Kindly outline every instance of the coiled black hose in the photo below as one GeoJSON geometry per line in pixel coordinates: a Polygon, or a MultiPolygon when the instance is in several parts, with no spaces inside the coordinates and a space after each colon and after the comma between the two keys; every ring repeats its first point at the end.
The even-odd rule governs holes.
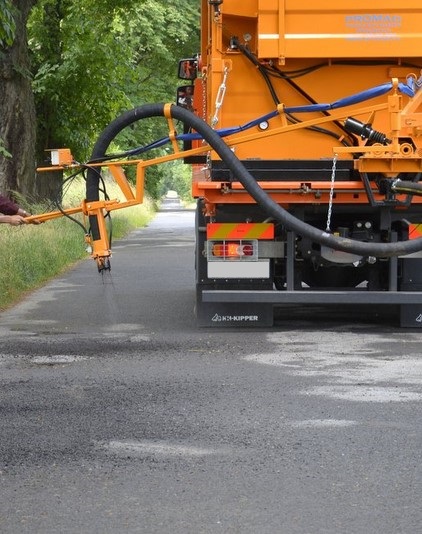
{"type": "MultiPolygon", "coordinates": [[[[320,229],[314,227],[295,217],[279,205],[261,188],[253,177],[219,135],[203,120],[191,112],[179,106],[171,105],[170,112],[172,118],[180,121],[192,128],[202,136],[209,145],[213,148],[236,178],[243,186],[251,196],[270,216],[279,221],[288,229],[315,242],[333,249],[363,256],[386,257],[391,257],[410,254],[422,250],[422,238],[411,240],[386,243],[370,243],[337,236],[320,229]]],[[[135,108],[124,113],[109,124],[100,135],[94,147],[91,157],[92,161],[104,157],[111,142],[120,131],[134,122],[147,118],[164,116],[164,104],[149,104],[135,108]]],[[[87,175],[86,197],[88,201],[99,200],[99,175],[94,169],[89,169],[87,175]]],[[[90,217],[91,233],[94,240],[100,238],[96,216],[90,217]]]]}

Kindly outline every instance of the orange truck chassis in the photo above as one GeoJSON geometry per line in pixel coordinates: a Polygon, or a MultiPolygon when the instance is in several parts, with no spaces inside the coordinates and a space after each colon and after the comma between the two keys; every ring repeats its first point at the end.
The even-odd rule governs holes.
{"type": "MultiPolygon", "coordinates": [[[[197,200],[196,223],[196,312],[199,326],[272,326],[274,306],[294,305],[390,305],[398,309],[401,326],[422,327],[422,91],[422,8],[418,0],[405,0],[400,5],[391,0],[340,2],[328,0],[315,4],[305,0],[201,0],[201,45],[196,56],[180,60],[179,75],[184,84],[178,88],[176,105],[151,104],[130,111],[113,121],[100,137],[87,164],[87,197],[79,209],[90,219],[89,241],[100,270],[107,267],[111,251],[103,225],[104,212],[142,202],[145,168],[177,159],[192,165],[192,194],[197,200]],[[153,117],[168,124],[168,136],[140,148],[123,151],[123,159],[107,152],[110,144],[123,129],[153,117]],[[98,176],[106,166],[121,187],[127,202],[101,201],[98,191],[98,176]],[[124,170],[136,165],[136,190],[133,194],[124,170]],[[171,148],[157,156],[156,149],[166,144],[171,148]]],[[[78,166],[67,161],[65,167],[78,166]]]]}

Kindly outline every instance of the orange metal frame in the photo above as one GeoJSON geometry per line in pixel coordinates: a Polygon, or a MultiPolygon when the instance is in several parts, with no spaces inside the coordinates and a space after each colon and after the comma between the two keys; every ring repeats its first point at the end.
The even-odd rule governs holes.
{"type": "MultiPolygon", "coordinates": [[[[283,103],[278,106],[279,115],[271,120],[269,130],[261,131],[257,128],[248,133],[239,133],[226,138],[226,142],[241,160],[328,159],[337,154],[340,159],[354,160],[354,169],[362,173],[381,173],[388,177],[395,177],[402,172],[422,172],[422,89],[412,98],[404,97],[397,92],[398,81],[411,74],[402,64],[403,59],[415,57],[422,41],[420,0],[405,0],[399,7],[394,0],[385,0],[372,7],[373,13],[389,13],[389,34],[361,34],[358,15],[369,12],[365,0],[354,0],[353,7],[340,9],[335,0],[326,0],[318,7],[306,0],[225,0],[220,6],[202,0],[201,40],[202,76],[196,82],[195,101],[198,108],[195,112],[210,124],[216,111],[216,101],[221,93],[222,81],[227,74],[227,87],[216,127],[222,128],[245,123],[275,108],[262,78],[239,50],[230,46],[230,36],[248,36],[247,46],[263,64],[274,63],[290,71],[311,69],[300,80],[301,87],[317,102],[331,102],[392,78],[393,89],[387,98],[378,97],[368,106],[353,105],[324,115],[317,113],[307,114],[302,122],[289,124],[283,103]],[[317,136],[307,129],[314,126],[331,127],[335,121],[343,121],[349,116],[358,117],[388,135],[392,142],[386,146],[375,145],[367,146],[363,140],[358,147],[341,146],[341,132],[337,143],[325,136],[317,136]],[[335,58],[352,59],[395,58],[387,68],[383,65],[364,67],[363,79],[356,75],[363,69],[333,62],[335,58]],[[321,60],[325,61],[325,70],[312,70],[321,60]],[[400,28],[393,25],[399,19],[404,21],[400,28]]],[[[28,217],[28,222],[49,220],[68,214],[82,213],[86,216],[98,216],[101,238],[93,243],[93,257],[99,262],[110,254],[103,213],[142,203],[143,198],[145,169],[150,166],[206,153],[212,161],[218,160],[217,154],[205,143],[194,143],[194,148],[185,151],[180,148],[169,104],[164,109],[173,153],[147,160],[117,161],[91,165],[95,167],[107,167],[122,191],[126,201],[83,201],[79,207],[28,217]],[[135,194],[127,179],[124,170],[126,165],[137,165],[135,194]]],[[[277,202],[287,208],[297,204],[325,204],[329,202],[331,182],[327,180],[311,182],[260,182],[260,186],[277,202]]],[[[209,181],[208,170],[195,169],[192,185],[193,197],[204,197],[209,215],[219,203],[255,203],[239,183],[209,181]]],[[[341,181],[334,184],[334,203],[349,204],[364,204],[368,202],[363,183],[358,181],[341,181]]],[[[309,102],[282,79],[276,79],[276,91],[283,95],[282,101],[291,106],[302,105],[309,102]]],[[[75,169],[77,165],[48,167],[38,170],[75,169]]],[[[383,198],[372,183],[375,201],[383,198]]],[[[422,197],[413,197],[412,203],[422,203],[422,197]]]]}
{"type": "MultiPolygon", "coordinates": [[[[97,215],[100,226],[101,239],[93,244],[93,255],[95,259],[111,255],[105,228],[104,213],[143,203],[145,169],[151,166],[192,156],[212,152],[212,148],[207,144],[188,150],[181,150],[176,139],[176,129],[169,114],[167,117],[173,153],[147,160],[127,160],[102,163],[87,164],[93,167],[107,167],[127,200],[121,202],[117,200],[82,201],[81,206],[35,215],[27,218],[27,222],[43,222],[63,216],[81,213],[87,216],[97,215]],[[123,169],[129,165],[137,165],[135,194],[123,169]]],[[[417,172],[422,170],[421,158],[416,154],[402,151],[399,139],[402,125],[414,129],[419,129],[422,124],[422,114],[414,112],[414,108],[422,98],[422,93],[418,93],[412,102],[403,109],[396,109],[401,97],[394,92],[388,103],[353,111],[355,116],[362,115],[388,109],[392,122],[401,126],[392,130],[392,143],[387,146],[362,146],[350,148],[338,146],[333,148],[333,153],[358,153],[363,155],[355,161],[356,168],[362,172],[417,172]]],[[[260,186],[277,202],[286,207],[296,204],[317,203],[328,203],[330,191],[330,181],[306,182],[259,182],[260,186]]],[[[203,197],[208,205],[223,203],[255,203],[239,182],[213,182],[206,179],[193,182],[193,196],[203,197]]],[[[349,115],[343,110],[334,113],[329,116],[290,125],[285,124],[268,131],[233,136],[226,139],[227,145],[235,148],[239,145],[255,141],[258,137],[265,138],[306,128],[311,125],[320,125],[335,119],[344,119],[349,115]]],[[[364,204],[369,202],[362,182],[358,181],[343,181],[334,183],[335,203],[364,204]]],[[[78,164],[39,168],[38,171],[65,170],[73,170],[79,168],[78,164]]],[[[379,200],[383,199],[373,184],[374,197],[379,200]]],[[[412,202],[422,203],[422,197],[415,197],[412,202]]],[[[284,114],[281,106],[280,115],[284,114]]]]}

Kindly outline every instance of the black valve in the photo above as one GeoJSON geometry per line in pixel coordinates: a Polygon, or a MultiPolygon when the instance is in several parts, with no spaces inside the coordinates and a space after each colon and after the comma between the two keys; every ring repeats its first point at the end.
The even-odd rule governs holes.
{"type": "Polygon", "coordinates": [[[215,15],[217,15],[217,17],[220,13],[220,6],[223,2],[223,0],[208,0],[209,5],[214,7],[215,15]]]}
{"type": "Polygon", "coordinates": [[[373,129],[371,124],[365,124],[354,118],[350,117],[345,120],[344,125],[345,129],[349,132],[353,134],[358,135],[363,139],[368,139],[368,145],[378,143],[383,145],[387,145],[391,143],[391,140],[388,139],[386,135],[381,132],[377,131],[373,129]]]}

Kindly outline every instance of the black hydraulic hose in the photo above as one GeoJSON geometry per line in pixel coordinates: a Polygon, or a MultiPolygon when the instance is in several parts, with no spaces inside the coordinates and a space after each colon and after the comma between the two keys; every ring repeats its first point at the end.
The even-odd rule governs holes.
{"type": "MultiPolygon", "coordinates": [[[[235,177],[243,186],[251,196],[270,216],[279,221],[288,229],[315,242],[333,249],[364,256],[385,257],[390,257],[409,254],[422,250],[422,238],[386,243],[372,243],[336,236],[326,231],[314,227],[295,217],[279,205],[264,191],[222,138],[203,120],[191,112],[179,106],[171,105],[170,112],[172,118],[179,120],[199,133],[221,158],[235,177]]],[[[104,157],[109,144],[122,129],[141,119],[164,116],[164,104],[148,104],[126,112],[116,119],[103,131],[93,149],[92,159],[104,157]]],[[[98,189],[99,181],[98,174],[89,169],[87,175],[87,200],[98,200],[98,189]]],[[[94,239],[98,239],[97,233],[97,226],[91,220],[91,230],[94,239]]]]}
{"type": "Polygon", "coordinates": [[[405,194],[409,194],[413,195],[422,196],[422,183],[418,182],[407,181],[401,180],[396,180],[393,184],[391,188],[392,191],[399,194],[401,193],[405,194]]]}
{"type": "MultiPolygon", "coordinates": [[[[294,82],[291,77],[283,75],[283,72],[274,66],[271,68],[264,66],[253,53],[249,50],[247,46],[242,45],[235,37],[233,43],[258,70],[262,76],[270,92],[272,99],[277,107],[281,102],[271,81],[270,76],[275,76],[286,81],[292,87],[311,103],[316,104],[317,102],[313,99],[299,86],[294,82]]],[[[337,139],[345,146],[350,146],[350,143],[344,141],[348,139],[353,142],[351,144],[356,145],[358,144],[355,138],[352,138],[350,134],[339,121],[332,120],[333,122],[345,135],[344,140],[340,140],[339,136],[336,133],[324,128],[313,126],[306,129],[322,134],[331,136],[337,139]]],[[[302,122],[290,113],[285,113],[291,122],[302,122]]],[[[327,111],[323,111],[324,115],[328,116],[330,115],[327,111]]]]}
{"type": "MultiPolygon", "coordinates": [[[[118,117],[107,126],[100,135],[95,144],[91,156],[90,161],[94,162],[102,159],[106,154],[107,149],[113,140],[123,129],[137,121],[147,118],[164,116],[164,104],[150,104],[129,110],[118,117]]],[[[88,167],[86,185],[86,201],[95,201],[99,200],[99,186],[101,174],[101,168],[88,167]]],[[[91,233],[93,240],[98,240],[100,235],[97,218],[96,216],[90,216],[89,219],[91,233]]]]}
{"type": "MultiPolygon", "coordinates": [[[[311,104],[317,104],[317,101],[313,98],[301,87],[297,84],[290,78],[286,77],[284,80],[301,95],[308,100],[311,104]]],[[[358,143],[356,137],[352,136],[345,128],[341,122],[337,120],[333,120],[333,124],[334,124],[342,131],[344,135],[351,143],[345,143],[345,146],[350,146],[350,144],[357,147],[358,143]]],[[[338,139],[339,138],[335,133],[325,129],[321,129],[323,133],[334,136],[338,139]]],[[[326,117],[331,114],[327,111],[322,112],[326,117]]],[[[275,72],[281,72],[277,68],[275,72]]]]}

